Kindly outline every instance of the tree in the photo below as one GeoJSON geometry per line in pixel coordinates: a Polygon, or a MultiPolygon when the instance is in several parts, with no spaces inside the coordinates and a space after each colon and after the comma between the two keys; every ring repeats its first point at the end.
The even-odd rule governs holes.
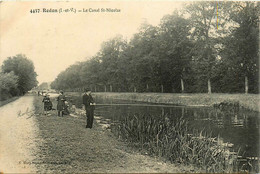
{"type": "Polygon", "coordinates": [[[38,83],[36,78],[37,76],[36,72],[33,70],[35,69],[32,61],[30,60],[24,55],[19,54],[19,55],[14,56],[12,57],[8,57],[3,63],[2,67],[2,71],[5,73],[9,73],[13,71],[16,76],[18,76],[18,84],[17,88],[18,88],[20,94],[23,94],[30,90],[34,87],[37,86],[37,82],[38,83]]]}
{"type": "Polygon", "coordinates": [[[240,92],[245,85],[245,92],[258,92],[258,69],[259,65],[258,58],[259,37],[258,4],[253,2],[207,2],[194,2],[189,4],[181,13],[175,12],[171,15],[167,15],[163,17],[159,26],[152,26],[147,23],[143,23],[136,34],[135,34],[128,43],[122,36],[118,36],[103,43],[101,49],[98,54],[89,60],[70,67],[63,72],[62,71],[51,85],[57,89],[67,89],[89,87],[101,85],[103,90],[108,91],[110,85],[110,91],[160,92],[209,92],[240,92]]]}
{"type": "Polygon", "coordinates": [[[259,60],[258,62],[259,54],[259,7],[259,3],[253,2],[239,2],[233,4],[232,9],[230,16],[231,20],[236,23],[235,27],[231,28],[232,32],[225,40],[224,48],[222,52],[223,61],[228,69],[234,71],[232,72],[233,76],[232,79],[227,79],[233,81],[241,88],[239,89],[234,89],[238,92],[242,92],[240,89],[244,86],[244,93],[248,93],[248,91],[254,92],[258,92],[258,86],[259,60]]]}
{"type": "Polygon", "coordinates": [[[2,73],[1,71],[0,76],[0,100],[4,100],[9,98],[9,97],[17,95],[17,88],[18,76],[14,75],[14,72],[6,73],[2,73]]]}
{"type": "Polygon", "coordinates": [[[83,63],[82,67],[80,68],[79,73],[83,86],[87,87],[87,86],[91,88],[93,85],[96,91],[96,87],[100,82],[101,77],[102,79],[102,71],[100,71],[100,63],[97,57],[93,57],[93,58],[83,63]]]}
{"type": "Polygon", "coordinates": [[[127,55],[129,64],[130,76],[130,84],[134,91],[144,92],[145,91],[149,92],[157,91],[158,84],[162,84],[158,76],[159,67],[158,64],[158,59],[156,51],[158,50],[158,27],[155,27],[147,23],[143,23],[139,29],[139,31],[131,40],[128,46],[127,55]]]}
{"type": "Polygon", "coordinates": [[[119,74],[124,72],[123,67],[126,65],[119,64],[123,58],[122,56],[122,52],[126,49],[126,44],[127,46],[126,40],[120,35],[119,35],[115,37],[102,44],[102,47],[96,58],[96,63],[100,63],[100,67],[102,71],[100,71],[100,82],[104,85],[110,85],[110,90],[112,90],[116,88],[117,92],[120,89],[125,89],[126,87],[124,83],[120,83],[123,81],[122,76],[122,74],[119,74]]]}
{"type": "Polygon", "coordinates": [[[51,84],[51,88],[61,90],[70,89],[74,89],[79,87],[83,85],[82,79],[81,76],[81,71],[82,63],[78,63],[73,65],[72,65],[69,67],[64,71],[59,74],[55,80],[51,84]]]}
{"type": "Polygon", "coordinates": [[[166,71],[161,76],[167,76],[164,81],[169,81],[169,88],[173,87],[173,91],[178,92],[184,92],[184,78],[187,80],[188,72],[190,68],[191,56],[192,58],[191,52],[192,44],[189,38],[190,24],[189,20],[184,18],[176,12],[172,15],[167,15],[162,18],[160,26],[160,44],[158,45],[160,49],[159,54],[160,59],[163,69],[161,70],[166,71]],[[164,67],[167,66],[167,68],[164,67]]]}
{"type": "Polygon", "coordinates": [[[224,8],[228,8],[228,3],[224,4],[224,2],[218,4],[218,3],[211,1],[205,2],[195,2],[187,6],[186,10],[190,16],[191,25],[192,25],[191,33],[191,37],[194,41],[193,58],[193,65],[194,71],[197,75],[197,85],[202,87],[206,80],[208,84],[208,93],[211,93],[211,80],[213,73],[214,66],[216,62],[218,54],[216,47],[219,43],[220,39],[219,38],[223,36],[223,31],[225,31],[225,27],[226,21],[225,12],[224,8]],[[215,19],[218,18],[218,21],[215,19]]]}

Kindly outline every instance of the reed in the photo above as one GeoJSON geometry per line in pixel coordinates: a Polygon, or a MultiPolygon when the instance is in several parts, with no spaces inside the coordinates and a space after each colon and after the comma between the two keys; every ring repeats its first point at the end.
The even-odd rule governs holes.
{"type": "Polygon", "coordinates": [[[133,115],[128,115],[117,124],[113,124],[112,131],[120,138],[148,152],[149,154],[163,157],[170,161],[185,164],[192,164],[197,167],[202,169],[206,172],[235,172],[239,170],[238,168],[237,153],[233,153],[216,138],[212,138],[211,135],[201,131],[190,130],[187,125],[187,122],[182,118],[170,120],[168,115],[162,115],[155,117],[148,115],[140,115],[137,114],[133,115]],[[193,132],[190,135],[189,132],[193,132]]]}

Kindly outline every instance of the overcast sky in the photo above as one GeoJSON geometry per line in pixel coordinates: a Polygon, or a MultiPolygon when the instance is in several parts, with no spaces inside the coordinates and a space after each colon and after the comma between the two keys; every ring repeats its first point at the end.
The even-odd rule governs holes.
{"type": "Polygon", "coordinates": [[[3,60],[10,56],[14,56],[18,54],[24,54],[33,61],[37,74],[39,83],[53,81],[59,73],[78,61],[82,61],[86,60],[97,53],[100,49],[101,43],[119,34],[121,34],[129,40],[133,34],[137,32],[140,25],[144,20],[153,25],[158,25],[162,17],[167,14],[171,14],[176,8],[182,7],[183,2],[166,1],[162,2],[156,1],[129,1],[95,2],[79,1],[77,2],[2,2],[0,6],[0,63],[2,64],[3,60]],[[120,12],[100,12],[92,13],[88,12],[74,13],[70,12],[66,13],[42,13],[43,8],[50,9],[61,9],[73,8],[79,10],[93,8],[91,9],[105,8],[120,9],[120,12]],[[40,9],[41,13],[30,13],[30,9],[40,9]]]}

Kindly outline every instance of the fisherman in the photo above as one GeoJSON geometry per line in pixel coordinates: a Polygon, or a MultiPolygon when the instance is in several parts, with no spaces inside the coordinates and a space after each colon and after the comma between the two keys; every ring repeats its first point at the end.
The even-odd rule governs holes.
{"type": "Polygon", "coordinates": [[[63,91],[61,91],[60,90],[59,95],[57,99],[58,102],[57,105],[58,116],[60,116],[60,112],[62,117],[63,117],[63,112],[65,108],[65,104],[66,98],[63,91]]]}
{"type": "Polygon", "coordinates": [[[52,108],[52,103],[49,97],[48,93],[47,92],[44,96],[43,100],[42,101],[44,104],[44,115],[47,115],[49,110],[53,109],[52,108]]]}
{"type": "Polygon", "coordinates": [[[85,92],[83,96],[83,104],[85,107],[86,112],[87,122],[86,128],[90,128],[91,129],[93,125],[94,114],[95,104],[93,98],[91,94],[91,90],[87,88],[86,90],[85,88],[85,92]]]}

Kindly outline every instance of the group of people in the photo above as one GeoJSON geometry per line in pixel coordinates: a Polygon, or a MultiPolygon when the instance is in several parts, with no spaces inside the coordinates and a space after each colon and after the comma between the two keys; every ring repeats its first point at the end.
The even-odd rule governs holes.
{"type": "MultiPolygon", "coordinates": [[[[84,106],[86,113],[87,121],[86,128],[90,128],[91,129],[93,125],[94,115],[95,103],[91,94],[91,90],[87,88],[86,90],[85,88],[85,92],[83,95],[83,99],[82,103],[84,106]]],[[[58,116],[64,117],[62,116],[66,115],[69,115],[70,113],[68,107],[69,109],[69,105],[67,101],[63,91],[61,91],[60,90],[59,95],[57,98],[57,108],[58,116]]],[[[47,115],[49,110],[56,110],[54,109],[48,93],[46,93],[42,101],[44,104],[44,114],[47,115]]]]}

